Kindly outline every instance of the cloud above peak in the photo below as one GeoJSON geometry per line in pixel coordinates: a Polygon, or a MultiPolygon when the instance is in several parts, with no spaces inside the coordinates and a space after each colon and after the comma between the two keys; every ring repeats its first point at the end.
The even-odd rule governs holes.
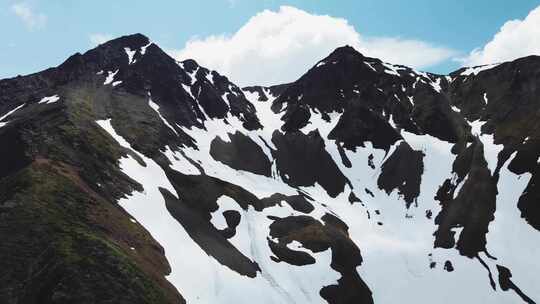
{"type": "Polygon", "coordinates": [[[270,85],[294,81],[319,60],[325,57],[336,48],[345,45],[350,45],[365,55],[380,58],[385,61],[407,65],[417,68],[425,68],[439,63],[456,55],[455,51],[446,47],[436,46],[427,42],[396,37],[363,37],[346,19],[323,15],[316,15],[291,6],[281,6],[278,11],[265,10],[255,15],[233,35],[226,34],[209,36],[204,38],[196,37],[189,40],[181,50],[170,50],[171,55],[180,60],[191,58],[196,60],[202,65],[224,74],[240,85],[270,85]]]}
{"type": "Polygon", "coordinates": [[[473,50],[467,57],[459,59],[465,66],[473,66],[510,61],[522,57],[530,55],[540,55],[540,5],[532,10],[524,20],[511,20],[506,22],[494,36],[484,47],[473,50]]]}
{"type": "Polygon", "coordinates": [[[45,14],[35,12],[32,7],[25,3],[21,2],[22,3],[16,3],[11,6],[12,11],[25,25],[29,30],[37,30],[43,28],[47,22],[47,18],[45,14]]]}

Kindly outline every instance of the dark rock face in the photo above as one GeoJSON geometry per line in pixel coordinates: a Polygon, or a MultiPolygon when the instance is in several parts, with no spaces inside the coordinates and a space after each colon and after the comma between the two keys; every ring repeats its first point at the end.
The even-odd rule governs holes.
{"type": "Polygon", "coordinates": [[[436,198],[441,202],[442,210],[436,218],[434,222],[440,226],[435,233],[436,238],[435,245],[445,248],[452,248],[455,244],[454,232],[450,230],[455,227],[464,227],[457,242],[457,247],[461,254],[470,257],[475,257],[480,252],[486,251],[486,235],[489,223],[494,219],[495,206],[497,191],[496,183],[487,167],[487,164],[483,156],[483,146],[480,141],[476,141],[470,148],[472,152],[472,157],[468,171],[468,177],[463,181],[463,185],[459,192],[454,194],[455,187],[451,186],[447,180],[446,186],[442,186],[436,198]]]}
{"type": "Polygon", "coordinates": [[[538,174],[533,174],[532,178],[524,192],[520,198],[519,197],[518,207],[520,210],[523,218],[525,218],[530,225],[536,229],[540,231],[540,204],[537,203],[540,201],[540,181],[537,180],[540,178],[538,174]]]}
{"type": "Polygon", "coordinates": [[[302,104],[314,108],[321,112],[330,112],[343,110],[345,101],[352,96],[346,96],[354,89],[359,87],[353,82],[360,79],[368,79],[373,72],[363,63],[366,58],[350,47],[343,47],[338,49],[326,58],[321,61],[322,66],[312,68],[306,74],[293,84],[289,85],[275,101],[273,106],[275,110],[279,110],[286,104],[286,113],[292,113],[299,110],[302,104]]]}
{"type": "Polygon", "coordinates": [[[272,141],[278,150],[274,152],[278,171],[285,182],[294,187],[303,186],[309,186],[317,182],[327,191],[330,196],[334,197],[343,191],[348,181],[325,149],[325,144],[318,131],[313,131],[306,135],[300,132],[288,133],[282,134],[278,131],[274,131],[272,141]]]}
{"type": "MultiPolygon", "coordinates": [[[[468,127],[465,121],[450,109],[450,102],[445,95],[437,93],[435,88],[448,86],[447,79],[441,76],[427,73],[418,73],[410,68],[402,66],[391,66],[377,59],[363,56],[351,47],[346,46],[337,49],[311,69],[296,82],[288,85],[275,101],[272,108],[276,112],[285,111],[283,131],[294,131],[306,125],[309,121],[311,109],[324,115],[331,112],[344,113],[340,132],[342,137],[349,137],[350,141],[344,141],[347,147],[357,146],[368,140],[373,142],[374,146],[387,146],[399,139],[399,134],[391,131],[390,126],[384,123],[392,118],[397,126],[415,134],[428,134],[452,142],[464,141],[464,136],[468,127]]],[[[340,140],[338,133],[332,136],[340,140]]]]}
{"type": "Polygon", "coordinates": [[[453,272],[454,270],[454,268],[452,264],[449,260],[445,261],[444,268],[444,269],[449,272],[453,272]]]}
{"type": "Polygon", "coordinates": [[[513,283],[511,279],[512,275],[511,271],[507,268],[503,266],[499,265],[497,265],[497,270],[499,274],[499,283],[503,291],[506,291],[510,289],[514,290],[515,293],[519,295],[524,302],[527,303],[532,304],[537,302],[534,302],[534,301],[521,291],[521,289],[513,283]]]}
{"type": "Polygon", "coordinates": [[[263,210],[265,206],[256,196],[237,185],[206,175],[185,175],[171,169],[167,169],[167,172],[175,189],[179,193],[186,193],[183,197],[184,203],[198,212],[206,219],[210,219],[210,213],[218,209],[216,202],[218,198],[224,195],[228,196],[235,200],[243,210],[247,210],[250,205],[256,210],[263,210]],[[186,191],[192,189],[196,191],[186,191]]]}
{"type": "Polygon", "coordinates": [[[539,127],[537,117],[540,74],[540,61],[538,56],[530,56],[510,62],[503,63],[491,69],[484,71],[471,82],[468,77],[460,75],[461,69],[450,75],[456,78],[449,90],[454,104],[461,109],[461,113],[469,120],[481,119],[487,121],[485,127],[486,131],[494,134],[495,142],[504,145],[508,153],[517,152],[516,156],[509,165],[509,170],[517,174],[528,172],[533,175],[526,190],[519,200],[519,207],[524,218],[535,228],[539,230],[539,209],[533,199],[539,195],[539,191],[536,186],[537,174],[537,160],[540,155],[540,146],[537,140],[539,127]]]}
{"type": "Polygon", "coordinates": [[[320,222],[308,216],[292,216],[284,218],[275,218],[270,227],[270,236],[278,240],[277,243],[269,240],[273,252],[280,260],[295,265],[302,265],[314,263],[315,259],[308,253],[289,249],[286,245],[293,241],[299,241],[303,247],[308,249],[315,253],[331,249],[332,253],[331,267],[342,274],[337,285],[325,286],[320,292],[321,296],[330,303],[373,303],[371,292],[355,270],[363,262],[359,250],[356,246],[348,237],[346,230],[342,230],[344,224],[331,221],[328,215],[324,225],[320,222]]]}
{"type": "Polygon", "coordinates": [[[177,199],[166,190],[162,189],[165,198],[167,203],[167,208],[171,214],[186,230],[191,237],[208,255],[212,256],[220,263],[241,274],[252,278],[256,276],[256,272],[260,270],[257,264],[253,262],[243,255],[237,248],[233,246],[221,232],[214,227],[201,215],[188,206],[193,201],[181,201],[177,199]]]}
{"type": "Polygon", "coordinates": [[[357,147],[364,147],[366,142],[370,142],[376,148],[388,150],[390,146],[401,138],[398,132],[392,128],[388,122],[378,114],[367,108],[359,106],[351,106],[341,117],[336,126],[329,135],[330,140],[331,138],[344,143],[344,147],[353,151],[357,147]]]}
{"type": "Polygon", "coordinates": [[[308,253],[301,251],[293,250],[288,248],[286,244],[281,243],[272,241],[273,240],[268,239],[268,244],[275,256],[271,258],[276,262],[285,262],[292,265],[298,266],[302,266],[306,265],[315,264],[316,262],[315,258],[308,253]]]}
{"type": "Polygon", "coordinates": [[[281,194],[277,193],[269,197],[261,199],[261,200],[266,207],[269,207],[281,204],[281,201],[283,201],[290,205],[294,210],[307,214],[314,210],[313,205],[307,200],[312,200],[308,197],[307,197],[301,193],[297,195],[288,196],[281,194]]]}
{"type": "Polygon", "coordinates": [[[244,86],[243,90],[251,93],[258,93],[259,96],[258,101],[268,101],[269,99],[265,91],[266,89],[272,96],[277,96],[281,95],[283,91],[287,89],[287,87],[291,84],[279,84],[281,85],[276,85],[268,87],[255,86],[245,87],[244,86]]]}
{"type": "Polygon", "coordinates": [[[271,175],[271,163],[270,161],[260,146],[255,143],[251,138],[239,132],[233,134],[229,134],[230,142],[225,142],[219,137],[217,137],[211,142],[210,153],[213,158],[237,170],[242,170],[270,177],[271,175]]]}
{"type": "MultiPolygon", "coordinates": [[[[540,197],[540,192],[538,179],[540,178],[538,172],[538,165],[537,161],[540,156],[540,142],[534,139],[530,139],[533,135],[528,135],[529,140],[525,140],[522,144],[516,147],[515,156],[509,163],[508,168],[511,172],[518,174],[530,173],[532,176],[526,188],[519,199],[518,203],[518,207],[521,212],[521,216],[533,227],[537,230],[540,230],[540,207],[537,202],[540,197]]],[[[504,150],[512,151],[512,148],[507,148],[504,150]]]]}
{"type": "Polygon", "coordinates": [[[22,138],[22,134],[18,130],[14,128],[8,128],[3,134],[3,139],[11,143],[11,145],[0,145],[0,155],[2,155],[0,162],[0,179],[8,176],[22,169],[27,166],[31,163],[31,158],[25,155],[26,150],[25,143],[22,138]]]}
{"type": "Polygon", "coordinates": [[[355,192],[351,192],[348,199],[351,204],[358,202],[363,202],[353,193],[355,192]]]}
{"type": "Polygon", "coordinates": [[[537,101],[536,97],[539,89],[538,84],[539,78],[538,69],[540,65],[539,56],[532,56],[501,64],[491,69],[482,72],[471,81],[472,76],[460,75],[463,70],[459,70],[449,75],[456,78],[449,88],[453,104],[460,108],[462,113],[470,122],[479,118],[488,121],[488,128],[497,130],[497,142],[502,141],[509,143],[519,138],[521,143],[528,134],[524,134],[535,129],[509,129],[510,125],[527,125],[535,121],[535,112],[537,108],[537,101]],[[486,94],[487,104],[484,98],[484,92],[486,94]]]}
{"type": "MultiPolygon", "coordinates": [[[[258,265],[245,256],[227,240],[232,232],[225,231],[224,235],[210,223],[211,213],[218,210],[217,199],[223,195],[227,195],[235,200],[244,211],[251,205],[257,210],[262,210],[263,206],[257,197],[238,186],[218,179],[203,175],[197,176],[185,175],[170,169],[167,173],[176,191],[184,194],[179,201],[166,190],[161,189],[167,200],[167,208],[171,214],[185,229],[192,238],[202,249],[221,263],[243,275],[254,277],[259,269],[258,265]]],[[[230,225],[229,228],[236,229],[230,225]]]]}
{"type": "Polygon", "coordinates": [[[391,193],[395,189],[399,190],[399,194],[403,196],[408,208],[420,194],[420,189],[421,177],[424,169],[423,162],[424,154],[420,151],[415,151],[405,142],[401,142],[392,155],[383,163],[378,180],[378,185],[380,189],[384,189],[387,193],[391,193]]]}
{"type": "Polygon", "coordinates": [[[236,228],[239,224],[241,219],[241,215],[238,211],[234,210],[227,210],[223,212],[223,215],[226,220],[228,227],[221,231],[222,235],[223,235],[228,239],[232,237],[236,234],[236,228]]]}

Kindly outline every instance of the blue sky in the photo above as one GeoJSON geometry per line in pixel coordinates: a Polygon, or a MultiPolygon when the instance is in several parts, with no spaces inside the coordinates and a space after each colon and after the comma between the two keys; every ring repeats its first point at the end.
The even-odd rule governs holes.
{"type": "Polygon", "coordinates": [[[182,50],[189,39],[201,39],[213,35],[232,35],[252,17],[264,10],[278,11],[282,5],[288,5],[313,15],[329,15],[336,18],[343,18],[363,37],[392,37],[396,39],[411,39],[452,50],[452,57],[421,67],[425,70],[446,73],[461,66],[454,58],[466,56],[475,48],[481,48],[492,39],[506,21],[514,19],[524,19],[540,2],[533,0],[516,0],[510,5],[508,0],[464,0],[444,1],[418,0],[400,1],[396,0],[306,1],[239,0],[183,1],[125,1],[101,1],[36,0],[20,1],[0,0],[0,78],[35,72],[58,64],[75,52],[82,52],[93,47],[89,37],[93,34],[117,36],[138,32],[145,34],[165,49],[182,50]]]}

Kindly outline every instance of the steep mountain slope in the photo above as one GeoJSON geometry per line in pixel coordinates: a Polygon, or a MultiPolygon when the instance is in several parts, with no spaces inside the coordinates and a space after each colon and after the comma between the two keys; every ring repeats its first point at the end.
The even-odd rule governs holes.
{"type": "Polygon", "coordinates": [[[339,48],[293,83],[269,87],[239,88],[223,76],[198,65],[194,60],[176,62],[141,34],[115,39],[83,54],[74,55],[58,67],[32,75],[0,81],[0,236],[0,269],[7,269],[0,279],[0,300],[9,303],[242,303],[256,301],[262,303],[533,303],[540,298],[536,273],[540,222],[536,171],[540,154],[539,111],[540,58],[529,57],[500,65],[463,69],[445,76],[426,73],[363,56],[350,47],[339,48]]]}

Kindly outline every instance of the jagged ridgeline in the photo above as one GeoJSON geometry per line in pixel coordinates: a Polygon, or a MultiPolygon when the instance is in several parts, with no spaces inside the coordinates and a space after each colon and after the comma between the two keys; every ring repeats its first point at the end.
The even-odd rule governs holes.
{"type": "Polygon", "coordinates": [[[540,243],[540,177],[538,161],[540,152],[540,58],[534,56],[496,65],[460,69],[448,75],[436,75],[366,57],[350,47],[341,47],[317,63],[296,82],[268,87],[253,86],[241,89],[218,72],[208,70],[192,60],[177,62],[141,34],[117,38],[83,54],[75,54],[59,66],[34,74],[0,81],[0,303],[490,303],[533,303],[540,300],[539,253],[540,243]]]}

